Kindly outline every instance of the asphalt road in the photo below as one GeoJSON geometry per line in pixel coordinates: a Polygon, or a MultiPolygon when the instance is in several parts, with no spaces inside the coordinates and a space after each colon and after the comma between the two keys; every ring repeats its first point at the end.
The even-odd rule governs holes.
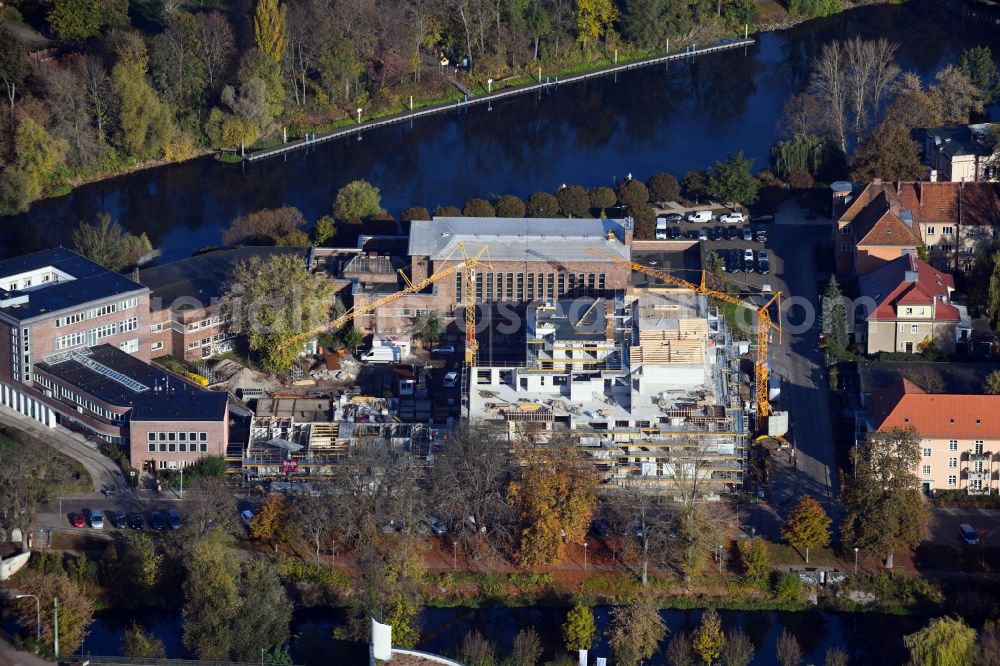
{"type": "Polygon", "coordinates": [[[770,271],[768,275],[740,272],[727,274],[727,279],[737,286],[745,284],[758,289],[767,283],[774,292],[781,291],[782,334],[773,333],[771,349],[771,374],[782,379],[782,393],[774,409],[788,411],[790,419],[790,439],[795,445],[795,474],[776,474],[772,483],[772,499],[781,506],[800,494],[810,494],[822,501],[831,515],[840,515],[836,500],[836,454],[829,403],[829,388],[822,353],[818,346],[819,314],[816,273],[813,251],[814,245],[829,238],[829,220],[807,220],[803,211],[793,204],[778,212],[764,244],[739,240],[702,242],[703,253],[715,249],[750,248],[756,251],[766,247],[770,258],[770,271]]]}

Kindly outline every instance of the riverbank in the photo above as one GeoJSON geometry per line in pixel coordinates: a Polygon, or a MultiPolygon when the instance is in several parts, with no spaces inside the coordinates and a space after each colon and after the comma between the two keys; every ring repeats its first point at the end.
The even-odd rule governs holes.
{"type": "MultiPolygon", "coordinates": [[[[198,148],[188,159],[171,161],[159,160],[125,166],[117,162],[109,169],[102,171],[90,169],[84,174],[68,174],[65,183],[60,187],[53,188],[35,202],[64,196],[82,186],[155,169],[161,166],[179,166],[214,152],[204,148],[198,148]]],[[[614,50],[609,50],[596,57],[584,58],[580,56],[551,64],[548,69],[543,67],[543,76],[562,77],[570,74],[591,72],[614,63],[614,50]]],[[[810,20],[803,17],[792,17],[777,1],[771,2],[772,10],[763,12],[756,26],[751,27],[751,35],[781,30],[810,20]]],[[[279,129],[285,123],[292,130],[299,129],[299,136],[307,132],[319,134],[356,124],[356,119],[345,117],[335,121],[319,124],[299,123],[300,119],[290,117],[274,126],[279,129]]],[[[537,65],[532,64],[530,72],[515,73],[495,81],[491,87],[495,91],[527,83],[537,79],[537,65]]],[[[414,108],[422,108],[431,105],[456,101],[464,95],[456,88],[434,90],[432,97],[422,100],[415,97],[414,108]]],[[[375,107],[382,99],[368,103],[373,110],[366,118],[375,119],[406,110],[409,105],[406,96],[399,95],[397,100],[389,106],[375,107]]],[[[705,26],[700,26],[687,42],[707,43],[724,35],[722,30],[708,31],[705,26]]],[[[654,55],[652,51],[627,51],[623,46],[619,53],[619,64],[654,55]]],[[[485,93],[488,86],[484,76],[466,82],[465,86],[475,93],[485,93]]],[[[850,4],[850,9],[870,4],[887,4],[888,0],[875,0],[850,4]]],[[[280,129],[271,135],[268,145],[279,145],[282,139],[280,129]]],[[[671,52],[685,47],[684,40],[671,43],[671,52]]]]}

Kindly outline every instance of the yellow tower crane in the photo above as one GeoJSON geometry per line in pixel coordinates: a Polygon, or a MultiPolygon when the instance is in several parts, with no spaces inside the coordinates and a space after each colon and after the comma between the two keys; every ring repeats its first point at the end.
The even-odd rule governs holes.
{"type": "Polygon", "coordinates": [[[781,291],[775,293],[761,306],[750,303],[736,296],[721,290],[711,288],[707,285],[706,274],[702,269],[699,283],[695,284],[640,263],[627,260],[618,255],[596,248],[587,248],[590,253],[613,261],[619,264],[628,266],[633,270],[657,278],[669,285],[685,288],[718,300],[756,311],[758,316],[757,351],[755,366],[756,399],[759,417],[764,418],[770,416],[772,412],[768,392],[768,358],[770,329],[774,328],[780,332],[780,318],[777,326],[772,320],[769,310],[770,305],[776,301],[780,304],[781,291]]]}
{"type": "Polygon", "coordinates": [[[383,296],[363,305],[353,307],[340,316],[320,326],[300,334],[284,342],[284,346],[301,344],[316,335],[339,328],[350,322],[357,316],[373,312],[409,294],[417,293],[440,280],[453,275],[465,269],[465,292],[462,297],[465,307],[466,342],[465,361],[469,368],[474,362],[477,347],[475,333],[476,318],[475,299],[475,269],[483,264],[491,268],[489,260],[481,261],[482,256],[488,252],[488,246],[483,244],[473,256],[468,254],[463,243],[458,242],[456,246],[441,263],[446,264],[453,259],[456,253],[461,253],[461,262],[437,270],[426,278],[413,283],[401,268],[397,271],[406,286],[400,290],[383,296]]]}

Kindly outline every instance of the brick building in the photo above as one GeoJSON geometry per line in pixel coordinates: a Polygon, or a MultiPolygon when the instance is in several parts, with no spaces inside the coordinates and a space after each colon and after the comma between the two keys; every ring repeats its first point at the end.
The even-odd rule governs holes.
{"type": "MultiPolygon", "coordinates": [[[[519,309],[534,301],[552,301],[573,296],[611,296],[628,288],[629,268],[587,252],[590,247],[613,252],[625,259],[630,259],[632,234],[631,220],[440,217],[429,221],[416,220],[411,223],[408,251],[410,280],[416,282],[462,261],[459,243],[470,257],[485,246],[487,250],[475,275],[475,301],[481,304],[504,303],[519,309]]],[[[359,316],[354,326],[367,333],[403,333],[409,331],[415,317],[429,311],[436,311],[445,323],[452,321],[465,299],[465,272],[460,271],[453,276],[437,282],[427,291],[403,297],[369,315],[359,316]]],[[[380,261],[365,274],[356,274],[353,292],[355,306],[363,304],[402,288],[392,262],[380,261]]]]}
{"type": "Polygon", "coordinates": [[[837,274],[846,277],[870,272],[905,253],[926,246],[930,263],[939,269],[968,271],[978,251],[988,249],[994,239],[1000,237],[1000,183],[922,182],[902,182],[890,183],[875,179],[834,215],[834,233],[837,274]]]}
{"type": "Polygon", "coordinates": [[[150,366],[153,330],[163,319],[150,306],[150,289],[127,277],[109,270],[69,250],[58,248],[0,261],[0,335],[5,342],[0,345],[0,403],[51,427],[59,424],[123,446],[133,454],[146,443],[147,431],[185,433],[185,441],[194,433],[197,446],[182,453],[175,448],[152,451],[140,458],[132,457],[133,465],[147,459],[162,467],[180,466],[199,457],[223,452],[227,439],[227,394],[204,391],[183,383],[150,366]],[[172,380],[170,392],[162,390],[172,380]]]}

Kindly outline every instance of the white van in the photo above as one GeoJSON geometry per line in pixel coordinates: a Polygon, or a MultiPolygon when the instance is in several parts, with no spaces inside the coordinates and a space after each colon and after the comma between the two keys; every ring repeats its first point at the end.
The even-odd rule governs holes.
{"type": "Polygon", "coordinates": [[[712,222],[712,214],[710,210],[701,210],[699,211],[691,211],[686,214],[685,218],[688,222],[703,223],[712,222]]]}
{"type": "Polygon", "coordinates": [[[656,240],[666,240],[668,236],[667,233],[667,221],[665,216],[660,216],[656,218],[655,237],[656,240]]]}
{"type": "Polygon", "coordinates": [[[359,358],[362,362],[376,364],[384,364],[395,363],[400,360],[400,349],[396,347],[381,347],[373,347],[359,358]]]}

